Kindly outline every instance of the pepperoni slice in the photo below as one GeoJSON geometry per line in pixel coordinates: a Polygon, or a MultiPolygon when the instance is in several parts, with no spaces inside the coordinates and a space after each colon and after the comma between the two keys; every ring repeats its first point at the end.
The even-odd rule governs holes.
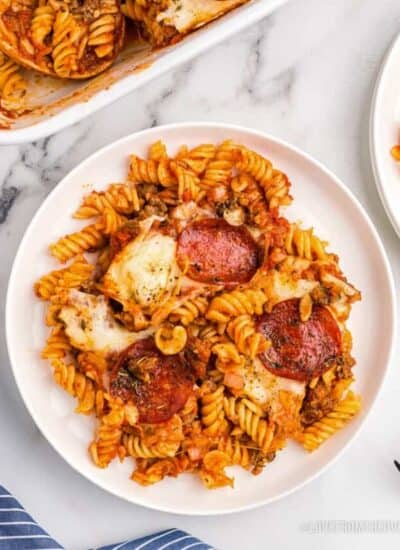
{"type": "Polygon", "coordinates": [[[215,284],[222,283],[229,285],[248,282],[255,273],[259,265],[259,253],[258,246],[245,226],[232,226],[222,219],[202,219],[189,224],[181,233],[178,240],[177,257],[179,265],[183,269],[189,264],[187,275],[192,279],[205,283],[215,284]]]}
{"type": "Polygon", "coordinates": [[[341,335],[338,325],[328,309],[319,305],[314,305],[311,316],[307,322],[301,322],[299,311],[299,300],[293,299],[278,303],[269,314],[265,314],[259,318],[256,329],[272,342],[272,346],[259,356],[267,369],[276,375],[300,381],[306,381],[321,374],[328,369],[332,361],[340,355],[341,349],[341,335]]]}
{"type": "Polygon", "coordinates": [[[121,398],[125,401],[132,401],[139,409],[139,421],[145,423],[159,423],[167,421],[177,412],[182,409],[193,390],[194,376],[191,370],[178,355],[168,356],[162,355],[156,347],[152,338],[148,338],[134,343],[122,352],[111,374],[111,380],[110,389],[113,396],[121,398]]]}

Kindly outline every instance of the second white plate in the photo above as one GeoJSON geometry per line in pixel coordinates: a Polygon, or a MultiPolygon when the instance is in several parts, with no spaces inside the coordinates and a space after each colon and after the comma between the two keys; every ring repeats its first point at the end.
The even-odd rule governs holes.
{"type": "Polygon", "coordinates": [[[6,324],[8,348],[15,377],[22,396],[34,420],[47,439],[66,461],[88,479],[107,490],[134,503],[174,513],[195,514],[221,514],[250,508],[273,501],[293,491],[318,475],[341,454],[354,437],[374,403],[390,360],[396,329],[393,280],[387,258],[377,233],[364,210],[353,196],[335,176],[307,155],[283,142],[259,132],[222,124],[192,123],[150,129],[127,137],[97,152],[67,175],[46,200],[31,223],[17,253],[10,280],[6,310],[6,324]],[[93,420],[74,413],[74,400],[54,384],[50,368],[39,356],[46,337],[42,305],[34,295],[33,284],[36,279],[56,266],[48,251],[48,245],[62,235],[73,231],[82,224],[70,218],[82,197],[92,185],[98,189],[105,188],[109,182],[123,181],[126,176],[129,153],[145,155],[149,144],[159,139],[165,141],[171,154],[175,153],[180,145],[186,143],[189,147],[208,142],[220,142],[229,138],[244,144],[266,156],[291,178],[294,202],[287,212],[288,218],[313,226],[320,237],[330,241],[331,249],[340,255],[342,268],[347,276],[363,292],[363,301],[354,307],[350,324],[354,339],[356,388],[363,396],[363,413],[311,456],[294,444],[282,451],[260,476],[255,477],[244,471],[235,471],[235,488],[206,491],[194,475],[184,475],[176,479],[169,479],[150,487],[140,487],[128,479],[134,465],[127,459],[122,465],[115,460],[109,468],[102,470],[95,467],[88,456],[87,447],[93,435],[93,420]]]}
{"type": "Polygon", "coordinates": [[[400,33],[386,55],[379,74],[372,102],[370,124],[370,150],[374,174],[379,194],[389,218],[396,232],[400,237],[400,164],[395,161],[390,152],[392,146],[400,142],[400,33]]]}

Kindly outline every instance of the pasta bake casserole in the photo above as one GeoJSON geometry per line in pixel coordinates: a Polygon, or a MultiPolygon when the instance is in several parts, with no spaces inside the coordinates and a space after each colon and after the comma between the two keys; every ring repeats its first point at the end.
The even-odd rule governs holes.
{"type": "Polygon", "coordinates": [[[36,296],[48,302],[46,321],[51,330],[42,356],[50,361],[56,382],[77,400],[76,412],[96,416],[97,429],[88,451],[95,465],[104,469],[113,460],[136,459],[132,479],[145,486],[185,472],[197,474],[208,489],[234,484],[227,466],[238,465],[257,475],[272,461],[290,438],[312,452],[360,411],[361,400],[349,388],[354,379],[351,335],[346,326],[352,304],[361,298],[360,292],[347,280],[340,268],[338,258],[312,230],[286,219],[280,211],[292,201],[289,178],[264,157],[242,145],[227,140],[220,144],[202,144],[192,149],[182,146],[175,156],[169,156],[162,141],[151,145],[147,160],[132,153],[127,181],[85,195],[74,218],[91,221],[78,232],[64,236],[50,246],[50,253],[65,266],[42,277],[35,285],[36,296]]]}
{"type": "Polygon", "coordinates": [[[190,32],[249,0],[127,0],[121,4],[120,0],[0,0],[0,111],[3,116],[15,117],[29,111],[27,70],[63,79],[86,79],[102,72],[112,64],[127,42],[125,28],[128,24],[133,26],[130,36],[139,34],[154,46],[165,46],[180,39],[190,32]]]}

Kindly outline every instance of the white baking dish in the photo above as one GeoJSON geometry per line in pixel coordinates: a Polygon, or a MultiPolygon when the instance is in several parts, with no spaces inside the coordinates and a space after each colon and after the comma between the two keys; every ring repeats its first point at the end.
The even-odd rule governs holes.
{"type": "Polygon", "coordinates": [[[24,115],[11,123],[10,128],[0,130],[0,145],[11,144],[34,141],[59,131],[79,121],[141,86],[154,78],[188,60],[242,29],[262,19],[287,0],[254,0],[193,33],[177,44],[152,53],[148,47],[135,45],[125,50],[115,64],[103,74],[86,82],[70,82],[66,84],[51,78],[27,74],[33,94],[35,107],[32,113],[24,115]]]}

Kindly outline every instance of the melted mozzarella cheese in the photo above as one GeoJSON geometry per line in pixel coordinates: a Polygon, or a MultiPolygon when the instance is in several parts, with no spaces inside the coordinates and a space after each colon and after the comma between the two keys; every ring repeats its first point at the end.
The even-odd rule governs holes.
{"type": "Polygon", "coordinates": [[[266,369],[260,360],[256,358],[252,361],[247,362],[241,369],[240,373],[244,380],[244,391],[249,397],[262,406],[268,405],[273,406],[279,399],[279,391],[284,390],[298,396],[303,396],[305,392],[305,383],[277,376],[266,369]]]}
{"type": "Polygon", "coordinates": [[[65,330],[73,345],[77,348],[84,351],[96,351],[105,353],[114,352],[120,352],[131,344],[150,335],[153,331],[151,329],[135,333],[129,331],[118,324],[112,316],[110,309],[103,295],[96,296],[84,293],[73,289],[69,292],[67,305],[63,306],[59,316],[65,324],[65,330]]]}
{"type": "Polygon", "coordinates": [[[110,295],[123,302],[132,301],[143,307],[147,307],[151,310],[166,299],[176,285],[179,277],[180,271],[176,261],[176,242],[172,237],[153,231],[144,237],[140,236],[128,244],[113,260],[104,279],[105,289],[110,291],[110,295]]]}
{"type": "Polygon", "coordinates": [[[157,21],[173,26],[181,33],[187,32],[192,29],[204,24],[213,19],[220,16],[229,10],[245,2],[247,0],[170,0],[170,4],[166,10],[160,13],[157,17],[157,21]]]}
{"type": "Polygon", "coordinates": [[[290,275],[276,271],[274,271],[268,276],[267,291],[269,302],[273,305],[291,299],[300,298],[309,293],[318,286],[318,282],[304,279],[295,280],[290,275]]]}
{"type": "Polygon", "coordinates": [[[211,218],[215,218],[215,212],[208,208],[199,207],[198,204],[193,201],[188,201],[180,204],[173,209],[170,215],[172,219],[176,220],[179,231],[182,231],[186,226],[188,224],[198,219],[211,218]]]}

